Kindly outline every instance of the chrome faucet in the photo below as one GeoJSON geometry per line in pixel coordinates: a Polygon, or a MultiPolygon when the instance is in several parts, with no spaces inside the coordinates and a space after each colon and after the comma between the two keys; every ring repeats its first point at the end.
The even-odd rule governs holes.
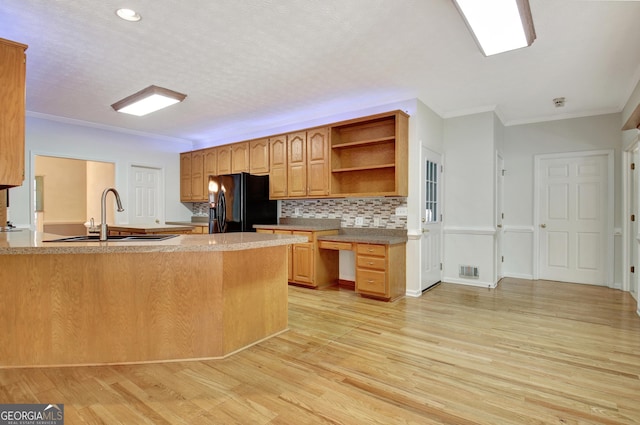
{"type": "Polygon", "coordinates": [[[99,241],[106,241],[108,238],[108,226],[106,222],[106,198],[108,193],[111,192],[115,195],[117,206],[118,207],[117,211],[121,212],[125,210],[122,206],[119,194],[115,188],[108,188],[103,191],[101,199],[101,219],[99,241]]]}

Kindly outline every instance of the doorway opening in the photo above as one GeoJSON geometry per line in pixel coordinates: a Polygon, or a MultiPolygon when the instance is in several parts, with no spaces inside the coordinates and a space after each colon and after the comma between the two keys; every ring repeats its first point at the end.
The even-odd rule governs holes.
{"type": "MultiPolygon", "coordinates": [[[[86,234],[87,230],[85,223],[93,218],[98,225],[101,213],[100,208],[102,191],[106,188],[115,186],[115,163],[41,155],[34,155],[34,190],[33,194],[34,216],[34,223],[37,231],[66,236],[70,236],[86,234]]],[[[114,210],[113,197],[108,197],[107,202],[107,222],[114,223],[114,210]]]]}

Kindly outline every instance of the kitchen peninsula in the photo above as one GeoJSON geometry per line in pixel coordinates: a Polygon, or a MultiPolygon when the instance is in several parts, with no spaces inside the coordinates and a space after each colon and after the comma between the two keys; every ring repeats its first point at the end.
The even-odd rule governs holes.
{"type": "Polygon", "coordinates": [[[286,330],[287,326],[287,244],[306,242],[304,237],[288,235],[268,235],[252,233],[231,233],[211,235],[183,235],[157,242],[42,242],[58,236],[24,231],[0,234],[0,298],[3,304],[0,314],[0,368],[15,367],[132,363],[211,358],[221,358],[286,330]]]}

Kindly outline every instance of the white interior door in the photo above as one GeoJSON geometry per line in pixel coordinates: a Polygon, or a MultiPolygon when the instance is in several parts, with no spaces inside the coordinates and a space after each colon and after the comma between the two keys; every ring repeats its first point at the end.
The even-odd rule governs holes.
{"type": "Polygon", "coordinates": [[[132,166],[130,174],[129,207],[129,219],[131,224],[149,224],[164,221],[161,207],[162,203],[160,187],[161,181],[160,176],[162,171],[157,168],[138,166],[132,166]]]}
{"type": "Polygon", "coordinates": [[[421,290],[426,289],[441,281],[442,229],[441,219],[442,215],[442,204],[441,200],[442,178],[441,155],[424,148],[422,152],[423,159],[422,180],[422,216],[421,220],[422,226],[421,251],[422,251],[421,290]]]}
{"type": "Polygon", "coordinates": [[[638,214],[640,198],[639,193],[640,186],[638,180],[638,170],[635,170],[639,165],[640,156],[637,148],[632,155],[632,162],[634,166],[634,170],[629,173],[629,193],[630,197],[629,202],[630,209],[629,216],[624,218],[629,220],[631,216],[635,218],[630,224],[630,244],[629,248],[630,262],[629,260],[630,268],[625,272],[629,273],[629,289],[634,298],[638,300],[640,265],[638,234],[639,230],[638,222],[640,218],[638,214]]]}
{"type": "Polygon", "coordinates": [[[581,155],[574,156],[562,155],[539,159],[537,174],[538,178],[539,262],[539,275],[540,279],[600,285],[607,285],[610,256],[607,230],[612,207],[609,202],[608,169],[608,154],[581,155]]]}
{"type": "Polygon", "coordinates": [[[498,282],[503,276],[503,261],[504,257],[503,252],[503,222],[504,216],[503,212],[504,176],[504,160],[501,155],[498,154],[496,164],[497,169],[496,172],[497,175],[496,184],[496,258],[497,265],[496,269],[498,282]]]}

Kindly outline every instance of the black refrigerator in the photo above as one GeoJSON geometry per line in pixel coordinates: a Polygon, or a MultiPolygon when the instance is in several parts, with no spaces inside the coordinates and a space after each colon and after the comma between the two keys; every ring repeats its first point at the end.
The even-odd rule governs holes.
{"type": "Polygon", "coordinates": [[[212,194],[216,213],[209,216],[215,216],[216,226],[210,226],[210,232],[255,232],[253,226],[257,224],[277,224],[277,201],[269,199],[269,175],[260,176],[247,173],[238,173],[216,176],[212,176],[210,180],[217,186],[217,193],[212,194]]]}

